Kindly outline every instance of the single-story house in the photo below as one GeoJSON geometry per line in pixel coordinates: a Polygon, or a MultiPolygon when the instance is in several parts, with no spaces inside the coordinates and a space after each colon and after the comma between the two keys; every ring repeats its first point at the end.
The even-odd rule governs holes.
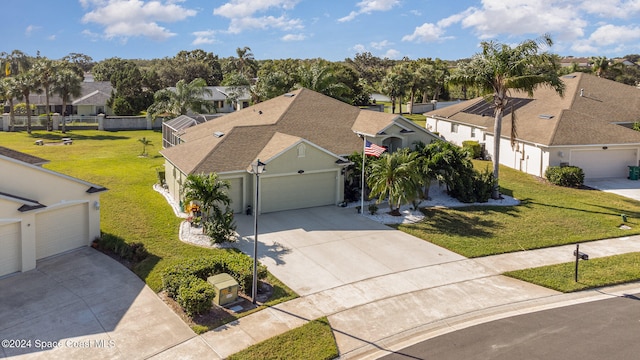
{"type": "MultiPolygon", "coordinates": [[[[107,81],[98,82],[88,81],[84,81],[81,85],[81,89],[80,96],[72,99],[67,105],[66,115],[91,116],[95,116],[99,114],[113,115],[112,109],[107,106],[107,101],[110,97],[113,90],[111,83],[107,81]]],[[[46,97],[44,93],[39,94],[33,93],[29,95],[30,104],[36,106],[35,115],[46,114],[46,97]]],[[[49,110],[54,113],[62,114],[62,100],[58,95],[51,93],[49,97],[49,110]]],[[[14,105],[19,102],[14,100],[14,105]]]]}
{"type": "Polygon", "coordinates": [[[100,236],[100,195],[106,188],[46,169],[41,166],[49,161],[0,146],[0,167],[2,171],[2,179],[0,183],[0,276],[22,271],[27,271],[35,268],[37,260],[90,244],[92,240],[100,236]]]}
{"type": "Polygon", "coordinates": [[[214,172],[231,183],[230,195],[234,212],[242,212],[250,205],[254,208],[254,195],[256,191],[255,175],[251,174],[251,164],[259,160],[266,164],[266,172],[260,176],[260,212],[269,212],[342,203],[344,196],[344,169],[350,163],[344,156],[363,151],[364,140],[386,147],[390,151],[410,146],[417,141],[429,143],[438,137],[400,115],[363,110],[308,89],[300,89],[198,125],[184,129],[178,145],[161,150],[161,154],[165,157],[165,180],[169,191],[176,201],[181,201],[182,185],[188,175],[214,172]]]}
{"type": "MultiPolygon", "coordinates": [[[[537,89],[531,98],[526,93],[511,91],[510,103],[504,113],[500,149],[500,164],[543,178],[547,167],[567,165],[577,166],[583,169],[586,178],[618,178],[627,177],[629,173],[628,166],[638,166],[640,162],[640,132],[632,129],[633,122],[640,122],[640,89],[589,74],[577,72],[562,77],[565,87],[564,97],[559,96],[553,89],[545,87],[537,89]],[[512,109],[516,115],[515,147],[511,145],[511,135],[512,109]]],[[[482,98],[478,98],[426,113],[426,128],[451,142],[459,145],[466,140],[476,140],[485,146],[488,156],[492,157],[494,137],[494,107],[482,98]]]]}

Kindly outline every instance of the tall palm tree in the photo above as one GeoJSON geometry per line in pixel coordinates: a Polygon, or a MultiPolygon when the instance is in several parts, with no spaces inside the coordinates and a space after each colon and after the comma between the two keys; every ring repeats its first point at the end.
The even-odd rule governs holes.
{"type": "Polygon", "coordinates": [[[412,201],[418,197],[420,182],[420,173],[418,170],[418,154],[409,150],[407,147],[389,154],[387,153],[383,154],[379,159],[371,164],[370,173],[368,176],[367,183],[371,190],[370,197],[378,197],[378,203],[388,198],[391,215],[400,216],[399,210],[402,205],[412,201]]]}
{"type": "Polygon", "coordinates": [[[347,95],[350,89],[343,83],[339,81],[333,67],[329,63],[322,61],[316,61],[311,64],[307,64],[300,66],[298,70],[296,88],[306,88],[345,102],[348,102],[347,95]]]}
{"type": "Polygon", "coordinates": [[[592,63],[592,68],[597,77],[602,77],[603,73],[608,69],[609,65],[609,60],[604,56],[594,56],[590,58],[590,59],[592,63]]]}
{"type": "MultiPolygon", "coordinates": [[[[481,42],[482,52],[474,55],[472,59],[466,66],[469,70],[454,73],[449,79],[449,83],[463,85],[475,85],[487,93],[487,99],[492,99],[495,117],[494,122],[493,171],[495,183],[492,193],[492,198],[496,199],[500,197],[498,180],[501,132],[503,113],[509,102],[511,90],[518,90],[527,92],[529,96],[533,96],[533,91],[540,86],[549,86],[562,96],[564,86],[558,74],[559,66],[551,54],[544,52],[540,52],[542,44],[551,46],[553,42],[549,36],[544,36],[541,41],[527,40],[514,47],[493,42],[481,42]]],[[[514,143],[515,134],[512,130],[512,146],[514,143]]],[[[512,129],[515,129],[513,121],[514,117],[512,111],[512,129]]]]}
{"type": "Polygon", "coordinates": [[[381,91],[391,99],[392,109],[392,113],[395,114],[396,102],[400,94],[400,75],[390,69],[387,73],[383,79],[381,85],[381,91]]]}
{"type": "Polygon", "coordinates": [[[258,68],[258,66],[250,47],[245,46],[245,47],[236,49],[237,59],[234,59],[234,64],[238,73],[244,76],[248,81],[254,78],[258,68]]]}
{"type": "Polygon", "coordinates": [[[10,130],[12,133],[15,129],[14,99],[20,95],[17,86],[16,86],[14,78],[10,77],[7,77],[0,79],[0,98],[3,104],[6,100],[9,104],[10,124],[10,130]]]}
{"type": "MultiPolygon", "coordinates": [[[[228,181],[219,179],[216,173],[207,174],[192,174],[188,176],[184,184],[183,191],[185,202],[199,201],[202,211],[202,223],[205,224],[212,211],[215,217],[219,218],[223,216],[223,212],[219,205],[223,205],[226,207],[232,202],[228,195],[228,191],[230,184],[228,181]]],[[[203,232],[206,230],[203,225],[203,232]]]]}
{"type": "Polygon", "coordinates": [[[38,79],[40,85],[45,94],[46,109],[47,123],[47,130],[50,131],[52,130],[52,125],[50,107],[50,97],[51,89],[55,81],[55,76],[56,66],[55,62],[51,60],[44,57],[40,57],[36,59],[36,60],[32,68],[38,79]]]}
{"type": "Polygon", "coordinates": [[[212,112],[216,110],[211,102],[206,101],[205,95],[212,96],[212,91],[206,87],[207,85],[205,80],[201,78],[197,78],[187,84],[185,80],[181,80],[176,83],[175,90],[167,89],[161,89],[154,94],[154,103],[148,108],[147,112],[154,118],[161,114],[169,114],[175,117],[181,115],[185,115],[190,110],[196,113],[212,112]]]}
{"type": "Polygon", "coordinates": [[[67,103],[73,98],[81,96],[81,87],[83,79],[77,72],[70,68],[63,67],[56,72],[56,73],[52,89],[52,91],[60,96],[62,100],[62,132],[66,133],[66,124],[65,115],[67,103]]]}
{"type": "Polygon", "coordinates": [[[31,93],[37,93],[41,92],[39,81],[38,77],[35,72],[31,71],[27,71],[17,75],[14,79],[15,79],[15,84],[20,94],[19,98],[23,98],[25,102],[27,114],[27,133],[31,134],[32,129],[31,118],[31,110],[30,101],[29,97],[31,93]]]}
{"type": "Polygon", "coordinates": [[[3,70],[6,77],[19,74],[28,70],[30,66],[30,57],[23,52],[19,50],[14,50],[10,53],[4,52],[0,53],[0,57],[3,58],[3,70]]]}

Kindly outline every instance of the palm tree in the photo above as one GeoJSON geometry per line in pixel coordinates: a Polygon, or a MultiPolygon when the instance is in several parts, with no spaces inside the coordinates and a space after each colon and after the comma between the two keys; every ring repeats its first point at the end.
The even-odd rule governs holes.
{"type": "Polygon", "coordinates": [[[0,99],[9,103],[10,123],[10,130],[12,133],[15,129],[14,99],[20,95],[17,86],[16,86],[14,78],[10,77],[7,77],[0,79],[0,99]]]}
{"type": "Polygon", "coordinates": [[[344,102],[348,102],[347,95],[350,89],[343,83],[339,81],[331,64],[323,61],[317,61],[311,64],[302,65],[298,70],[296,88],[306,88],[331,97],[344,102]]]}
{"type": "Polygon", "coordinates": [[[250,47],[246,46],[242,48],[237,48],[236,51],[238,58],[234,60],[234,64],[238,73],[244,76],[248,81],[254,78],[257,71],[258,66],[255,59],[250,47]]]}
{"type": "Polygon", "coordinates": [[[81,92],[81,86],[83,78],[72,69],[63,67],[57,71],[52,88],[53,92],[59,95],[62,100],[62,132],[66,133],[66,122],[65,118],[66,106],[71,100],[72,98],[80,96],[81,92]]]}
{"type": "Polygon", "coordinates": [[[146,138],[147,137],[143,137],[137,140],[143,145],[143,149],[141,155],[142,156],[147,156],[147,152],[146,150],[147,146],[152,146],[152,142],[151,140],[146,138]]]}
{"type": "Polygon", "coordinates": [[[590,58],[590,59],[592,63],[592,68],[595,73],[597,77],[602,77],[603,73],[608,69],[609,65],[609,60],[604,56],[594,56],[590,58]]]}
{"type": "MultiPolygon", "coordinates": [[[[216,173],[207,174],[192,174],[188,176],[184,184],[183,191],[183,195],[186,202],[198,201],[202,209],[202,223],[206,224],[211,211],[213,210],[215,218],[223,218],[223,212],[219,206],[220,204],[226,207],[232,202],[227,193],[231,185],[228,181],[219,179],[216,173]]],[[[205,230],[205,226],[203,226],[203,233],[205,230]]]]}
{"type": "Polygon", "coordinates": [[[33,92],[37,93],[41,92],[39,85],[37,74],[32,71],[27,71],[17,75],[14,79],[15,79],[15,85],[18,90],[20,95],[19,98],[24,98],[26,107],[27,115],[27,133],[31,135],[31,109],[29,96],[33,92]]]}
{"type": "Polygon", "coordinates": [[[215,111],[214,105],[203,98],[206,95],[212,96],[212,91],[206,87],[207,85],[205,80],[201,78],[196,78],[188,84],[185,80],[181,80],[176,83],[175,90],[167,89],[161,89],[154,94],[154,103],[148,108],[147,112],[154,118],[161,114],[169,114],[175,117],[186,114],[190,110],[196,113],[210,112],[215,111]]]}
{"type": "MultiPolygon", "coordinates": [[[[503,113],[509,102],[511,90],[518,90],[527,92],[529,96],[533,96],[533,91],[540,86],[549,86],[562,96],[564,86],[558,74],[558,66],[551,54],[544,52],[540,53],[541,42],[533,40],[527,40],[512,48],[510,45],[491,42],[481,42],[482,52],[475,55],[467,65],[468,71],[455,72],[449,79],[450,84],[475,85],[487,93],[487,98],[492,100],[495,110],[494,128],[493,165],[493,173],[495,182],[491,197],[497,200],[500,196],[498,180],[499,176],[499,165],[501,130],[503,113]]],[[[553,45],[550,36],[544,36],[541,41],[548,46],[553,45]]],[[[512,146],[515,138],[514,115],[512,111],[512,146]]]]}
{"type": "Polygon", "coordinates": [[[400,79],[398,74],[392,71],[389,71],[382,80],[381,87],[382,92],[387,95],[391,99],[392,109],[392,114],[395,114],[396,102],[400,94],[400,79]]]}
{"type": "Polygon", "coordinates": [[[55,79],[56,63],[48,59],[43,57],[39,57],[34,64],[32,69],[38,78],[38,80],[45,94],[46,109],[47,123],[47,130],[50,131],[52,130],[52,125],[50,107],[50,97],[51,89],[54,83],[55,79]]]}
{"type": "Polygon", "coordinates": [[[408,148],[404,148],[393,153],[384,153],[378,160],[373,162],[368,176],[367,183],[371,190],[370,196],[374,197],[378,196],[378,203],[388,197],[389,206],[391,215],[400,216],[399,208],[403,205],[417,198],[420,185],[420,174],[418,170],[418,154],[409,150],[408,148]]]}

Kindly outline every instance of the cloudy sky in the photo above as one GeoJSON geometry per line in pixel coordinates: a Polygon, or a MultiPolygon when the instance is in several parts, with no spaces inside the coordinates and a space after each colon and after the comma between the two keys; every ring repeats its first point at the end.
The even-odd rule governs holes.
{"type": "Polygon", "coordinates": [[[3,0],[3,20],[0,26],[4,34],[0,50],[7,52],[18,49],[34,56],[38,53],[49,58],[58,58],[73,52],[89,55],[96,61],[115,56],[126,59],[171,57],[181,50],[202,49],[223,57],[235,55],[235,48],[249,46],[257,59],[304,58],[323,58],[333,61],[343,60],[360,52],[370,52],[376,56],[394,59],[427,57],[454,60],[469,57],[478,51],[480,41],[493,40],[503,43],[516,44],[525,39],[534,39],[547,32],[556,41],[551,51],[560,55],[616,57],[640,52],[640,0],[456,0],[442,1],[420,0],[101,0],[3,0]]]}

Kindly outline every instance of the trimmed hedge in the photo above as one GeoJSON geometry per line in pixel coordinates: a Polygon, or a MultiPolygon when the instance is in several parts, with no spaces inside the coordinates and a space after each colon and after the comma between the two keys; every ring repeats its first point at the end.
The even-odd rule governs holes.
{"type": "Polygon", "coordinates": [[[211,309],[213,300],[215,296],[215,290],[213,286],[204,280],[192,275],[188,275],[181,278],[181,282],[176,293],[176,301],[185,311],[190,316],[202,313],[211,309]]]}
{"type": "MultiPolygon", "coordinates": [[[[205,281],[208,277],[220,273],[228,273],[239,283],[239,290],[247,294],[251,293],[252,287],[253,265],[253,259],[239,252],[226,252],[218,255],[213,255],[201,258],[195,258],[176,265],[165,270],[162,276],[163,287],[169,296],[177,300],[184,309],[188,312],[198,313],[211,308],[213,297],[208,300],[208,294],[205,290],[205,285],[213,291],[213,287],[205,281]],[[200,301],[208,302],[208,308],[204,308],[200,301]],[[194,278],[202,281],[197,283],[194,278]],[[186,306],[182,303],[180,299],[185,302],[186,306]]],[[[258,265],[258,278],[264,280],[267,276],[267,268],[263,265],[258,265]]]]}
{"type": "Polygon", "coordinates": [[[482,148],[478,141],[468,140],[462,142],[462,146],[464,150],[467,150],[470,155],[471,155],[473,159],[477,159],[482,157],[482,148]]]}
{"type": "Polygon", "coordinates": [[[574,166],[549,166],[545,172],[545,176],[550,183],[560,186],[577,188],[580,187],[584,184],[584,173],[582,169],[578,167],[574,166]]]}

